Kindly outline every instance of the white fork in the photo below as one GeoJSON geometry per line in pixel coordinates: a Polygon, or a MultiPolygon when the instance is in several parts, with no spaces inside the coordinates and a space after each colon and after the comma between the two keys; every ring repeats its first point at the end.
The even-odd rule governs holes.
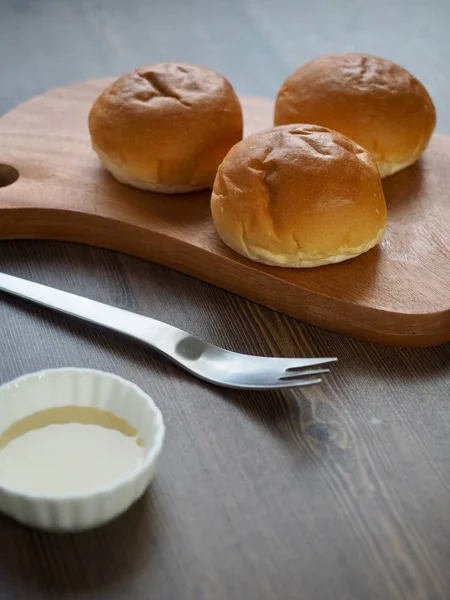
{"type": "Polygon", "coordinates": [[[143,342],[170,359],[193,375],[208,382],[229,388],[248,389],[271,389],[313,385],[323,381],[317,376],[330,370],[316,367],[338,360],[334,358],[284,358],[262,357],[237,353],[226,350],[205,342],[180,329],[154,319],[76,295],[12,276],[0,272],[0,289],[12,294],[127,335],[143,342]]]}

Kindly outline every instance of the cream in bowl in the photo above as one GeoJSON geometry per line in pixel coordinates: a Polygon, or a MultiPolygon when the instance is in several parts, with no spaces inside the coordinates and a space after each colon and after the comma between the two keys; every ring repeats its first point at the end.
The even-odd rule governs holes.
{"type": "Polygon", "coordinates": [[[161,414],[150,397],[133,384],[113,375],[97,371],[77,369],[60,369],[31,374],[0,387],[0,510],[26,524],[46,529],[72,531],[97,526],[119,515],[141,496],[152,479],[164,436],[164,426],[161,414]]]}

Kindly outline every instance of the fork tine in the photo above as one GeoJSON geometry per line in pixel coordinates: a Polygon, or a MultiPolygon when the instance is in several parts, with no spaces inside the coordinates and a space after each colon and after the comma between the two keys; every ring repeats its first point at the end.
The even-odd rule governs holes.
{"type": "Polygon", "coordinates": [[[338,358],[333,358],[322,358],[300,359],[290,359],[284,364],[292,364],[292,366],[286,367],[285,370],[287,372],[292,372],[299,371],[307,367],[315,366],[320,365],[336,362],[338,358]]]}
{"type": "Polygon", "coordinates": [[[299,371],[296,373],[292,372],[292,375],[287,375],[279,377],[278,380],[288,380],[286,381],[293,380],[303,378],[303,377],[313,375],[317,375],[330,372],[330,369],[308,369],[306,370],[299,371]]]}
{"type": "Polygon", "coordinates": [[[276,387],[301,387],[313,385],[322,383],[322,378],[309,379],[307,378],[290,378],[281,383],[276,387]]]}

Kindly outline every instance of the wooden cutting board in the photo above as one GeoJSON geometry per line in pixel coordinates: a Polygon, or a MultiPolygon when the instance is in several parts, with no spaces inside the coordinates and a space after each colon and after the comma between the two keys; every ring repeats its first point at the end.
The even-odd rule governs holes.
{"type": "MultiPolygon", "coordinates": [[[[263,266],[241,257],[224,246],[216,234],[209,212],[209,192],[170,196],[145,192],[121,185],[103,170],[90,146],[87,124],[87,115],[93,100],[111,80],[101,79],[56,89],[21,105],[0,119],[0,163],[14,167],[21,175],[13,184],[14,171],[4,166],[0,171],[0,239],[41,238],[79,242],[117,250],[160,263],[217,285],[266,306],[313,324],[348,335],[377,342],[402,346],[428,346],[450,341],[450,138],[436,135],[419,163],[385,180],[383,184],[388,205],[389,225],[382,245],[357,258],[340,264],[301,270],[263,266]]],[[[242,97],[247,133],[271,125],[273,102],[265,98],[242,97]]]]}

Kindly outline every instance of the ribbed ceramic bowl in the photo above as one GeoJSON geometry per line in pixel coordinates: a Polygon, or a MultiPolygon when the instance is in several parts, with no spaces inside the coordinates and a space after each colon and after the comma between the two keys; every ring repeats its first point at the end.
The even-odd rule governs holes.
{"type": "Polygon", "coordinates": [[[69,368],[43,371],[24,376],[0,387],[0,435],[17,421],[39,411],[55,407],[68,406],[88,406],[107,411],[125,420],[137,430],[145,445],[146,451],[143,463],[133,472],[112,486],[77,495],[65,496],[33,494],[12,489],[3,484],[0,477],[0,511],[21,522],[30,526],[55,531],[72,531],[88,529],[105,523],[123,512],[142,495],[152,479],[162,446],[165,430],[162,415],[150,397],[134,384],[112,374],[86,369],[69,368]]]}

